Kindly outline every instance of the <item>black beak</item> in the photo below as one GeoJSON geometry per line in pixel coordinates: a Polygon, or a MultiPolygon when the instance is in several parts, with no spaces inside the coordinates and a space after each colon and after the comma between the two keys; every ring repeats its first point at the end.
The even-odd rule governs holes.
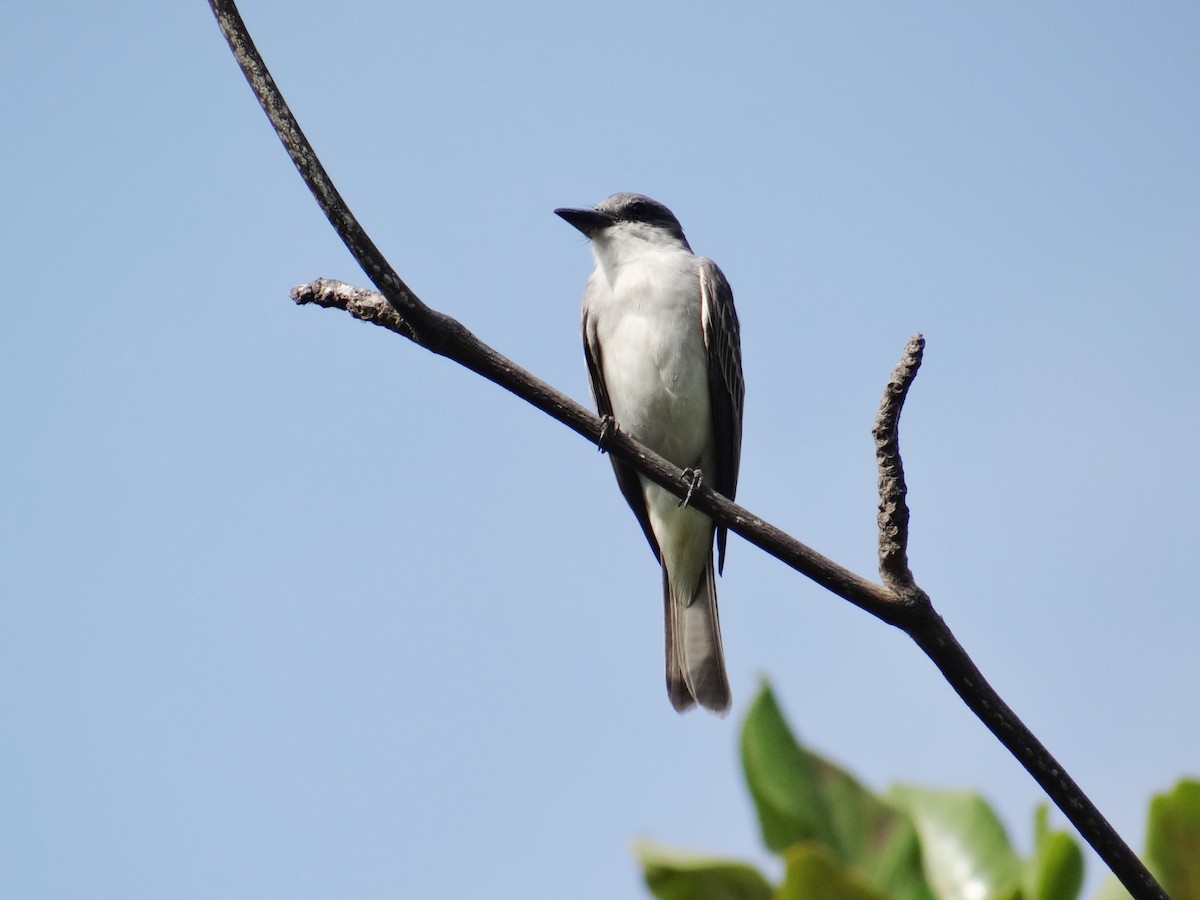
{"type": "Polygon", "coordinates": [[[605,228],[611,226],[616,220],[611,214],[592,209],[558,208],[554,212],[589,238],[605,228]]]}

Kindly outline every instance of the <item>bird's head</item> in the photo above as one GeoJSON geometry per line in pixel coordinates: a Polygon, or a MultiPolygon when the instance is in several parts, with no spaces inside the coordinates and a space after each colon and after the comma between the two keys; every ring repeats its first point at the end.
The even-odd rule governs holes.
{"type": "Polygon", "coordinates": [[[623,192],[611,195],[591,209],[565,208],[556,209],[555,213],[588,237],[599,254],[615,253],[621,255],[641,250],[672,249],[690,250],[679,221],[666,206],[644,195],[623,192]]]}

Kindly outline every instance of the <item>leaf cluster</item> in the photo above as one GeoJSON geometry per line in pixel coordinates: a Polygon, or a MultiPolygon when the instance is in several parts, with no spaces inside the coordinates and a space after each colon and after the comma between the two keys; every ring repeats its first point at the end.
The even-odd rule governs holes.
{"type": "MultiPolygon", "coordinates": [[[[1032,854],[1024,858],[1014,849],[994,809],[977,793],[896,785],[883,795],[874,793],[839,766],[801,745],[790,729],[769,686],[764,684],[749,710],[741,735],[742,762],[765,846],[783,861],[783,879],[777,885],[750,864],[675,851],[645,842],[636,848],[646,882],[657,900],[1077,900],[1083,885],[1084,862],[1080,844],[1070,833],[1050,828],[1047,804],[1040,805],[1034,813],[1032,854]]],[[[1183,780],[1170,792],[1152,799],[1145,861],[1174,900],[1200,900],[1200,780],[1183,780]]],[[[1126,900],[1129,896],[1114,878],[1103,886],[1094,900],[1126,900]]]]}

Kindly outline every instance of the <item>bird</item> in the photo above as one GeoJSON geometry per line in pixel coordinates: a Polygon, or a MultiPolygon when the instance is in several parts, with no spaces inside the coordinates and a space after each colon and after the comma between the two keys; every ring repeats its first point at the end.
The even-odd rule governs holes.
{"type": "MultiPolygon", "coordinates": [[[[729,282],[714,261],[694,254],[676,217],[666,206],[640,193],[613,193],[593,208],[558,208],[555,213],[588,237],[595,264],[583,294],[581,324],[590,389],[601,417],[682,469],[691,469],[707,485],[732,500],[736,493],[741,451],[744,386],[738,321],[729,282]]],[[[667,694],[673,707],[682,713],[696,704],[722,717],[732,704],[720,633],[713,554],[715,538],[718,572],[723,570],[727,532],[707,517],[616,458],[610,457],[618,484],[662,569],[667,694]]]]}

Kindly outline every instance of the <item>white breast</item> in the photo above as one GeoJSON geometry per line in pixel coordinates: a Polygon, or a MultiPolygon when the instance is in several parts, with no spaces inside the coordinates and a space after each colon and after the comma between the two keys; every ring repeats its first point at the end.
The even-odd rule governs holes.
{"type": "Polygon", "coordinates": [[[604,378],[615,418],[623,429],[680,467],[698,466],[712,442],[706,351],[703,340],[697,259],[685,250],[665,250],[621,259],[620,265],[606,266],[601,255],[589,286],[588,305],[601,351],[604,378]]]}

